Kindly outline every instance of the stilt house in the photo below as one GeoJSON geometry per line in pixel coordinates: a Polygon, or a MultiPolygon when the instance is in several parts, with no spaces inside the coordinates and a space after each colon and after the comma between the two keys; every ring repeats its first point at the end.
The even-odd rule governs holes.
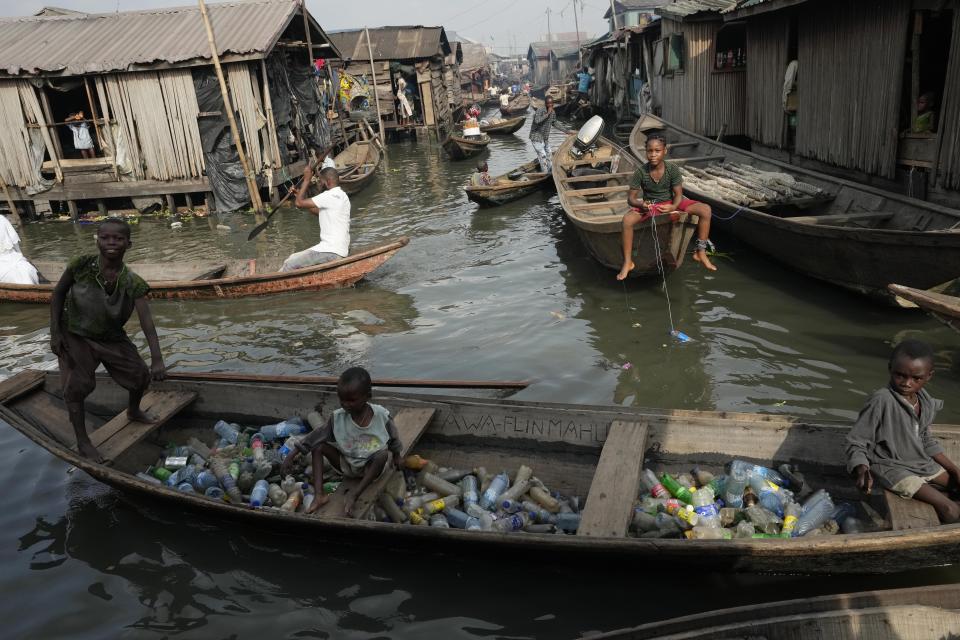
{"type": "MultiPolygon", "coordinates": [[[[385,129],[397,128],[399,120],[398,104],[395,99],[399,78],[405,79],[408,99],[414,109],[414,120],[442,135],[450,130],[452,114],[445,72],[445,59],[454,52],[442,27],[408,26],[389,26],[363,30],[353,30],[331,33],[329,38],[342,55],[337,68],[367,86],[365,90],[372,98],[373,76],[376,75],[376,94],[379,101],[385,129]],[[369,44],[365,33],[369,33],[369,44]]],[[[369,102],[365,108],[373,118],[377,117],[375,103],[369,102]]],[[[362,93],[356,93],[360,103],[348,106],[363,106],[362,93]]]]}
{"type": "MultiPolygon", "coordinates": [[[[0,19],[0,176],[17,208],[44,213],[65,203],[75,215],[80,207],[125,208],[165,197],[173,209],[180,201],[191,207],[198,194],[214,195],[219,210],[236,210],[250,201],[225,113],[204,24],[197,5],[190,6],[99,14],[47,11],[36,16],[0,19]],[[80,111],[95,146],[93,157],[80,157],[68,117],[80,111]]],[[[336,57],[339,53],[299,0],[248,0],[207,6],[245,149],[260,187],[272,190],[299,172],[307,145],[329,143],[326,108],[313,73],[312,57],[336,57]]]]}
{"type": "Polygon", "coordinates": [[[530,81],[534,86],[551,84],[551,45],[555,43],[545,42],[532,42],[529,46],[527,56],[529,67],[530,81]]]}

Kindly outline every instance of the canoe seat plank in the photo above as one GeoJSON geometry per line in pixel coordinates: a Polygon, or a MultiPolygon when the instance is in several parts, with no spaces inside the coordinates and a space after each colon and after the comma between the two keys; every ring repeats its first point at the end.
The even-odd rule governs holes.
{"type": "Polygon", "coordinates": [[[45,372],[38,370],[25,370],[10,377],[0,382],[0,403],[7,402],[30,392],[39,387],[43,384],[45,377],[45,372]]]}
{"type": "Polygon", "coordinates": [[[577,176],[561,178],[561,181],[565,184],[581,182],[592,182],[605,181],[617,178],[628,178],[632,176],[633,172],[620,172],[618,173],[612,173],[577,176]]]}
{"type": "Polygon", "coordinates": [[[643,422],[612,421],[588,494],[577,536],[625,537],[632,517],[632,508],[636,501],[640,486],[641,472],[649,425],[643,422]]]}
{"type": "Polygon", "coordinates": [[[863,223],[871,223],[884,221],[893,217],[894,213],[882,212],[866,212],[868,213],[839,214],[816,216],[802,216],[786,218],[790,221],[814,225],[842,225],[846,223],[856,222],[863,223]]]}
{"type": "Polygon", "coordinates": [[[707,155],[705,156],[698,156],[675,158],[670,160],[675,164],[683,164],[695,162],[700,162],[721,161],[725,159],[725,155],[707,155]]]}
{"type": "MultiPolygon", "coordinates": [[[[435,412],[434,408],[404,408],[397,411],[392,417],[396,426],[401,445],[401,455],[406,456],[418,441],[428,426],[435,412]]],[[[345,497],[356,490],[360,480],[355,478],[345,478],[330,498],[328,502],[311,515],[315,517],[343,517],[345,497]]],[[[389,465],[382,475],[372,482],[356,500],[354,507],[354,516],[361,519],[374,503],[379,494],[397,471],[389,465]]]]}
{"type": "MultiPolygon", "coordinates": [[[[62,398],[45,391],[39,391],[12,401],[8,405],[18,414],[27,421],[37,426],[40,430],[49,434],[64,446],[72,449],[76,448],[75,434],[71,424],[66,406],[62,398]]],[[[102,419],[92,414],[88,410],[85,414],[86,427],[89,433],[104,423],[102,419]]]]}
{"type": "Polygon", "coordinates": [[[912,529],[919,529],[939,526],[940,522],[935,509],[929,504],[916,500],[903,498],[888,490],[884,490],[884,499],[891,527],[893,531],[912,529]]]}
{"type": "Polygon", "coordinates": [[[149,391],[141,400],[141,408],[156,421],[152,423],[142,423],[128,419],[126,409],[113,418],[106,424],[91,434],[91,441],[105,459],[113,460],[157,429],[188,405],[198,396],[196,392],[175,390],[177,391],[149,391]]]}
{"type": "Polygon", "coordinates": [[[567,191],[567,196],[581,196],[605,194],[623,192],[627,192],[631,189],[629,185],[615,185],[611,186],[574,190],[567,191]]]}

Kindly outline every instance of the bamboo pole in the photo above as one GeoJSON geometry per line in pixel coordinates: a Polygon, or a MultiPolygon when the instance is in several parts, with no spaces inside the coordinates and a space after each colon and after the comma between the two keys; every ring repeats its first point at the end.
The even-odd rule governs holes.
{"type": "Polygon", "coordinates": [[[263,214],[265,210],[253,175],[250,169],[236,122],[226,83],[221,66],[213,31],[204,0],[197,0],[205,27],[216,74],[218,78],[231,132],[245,176],[253,207],[256,213],[263,214]]]}
{"type": "Polygon", "coordinates": [[[263,80],[264,106],[267,116],[268,132],[271,142],[270,146],[271,154],[274,155],[274,163],[277,168],[281,167],[282,158],[279,150],[278,135],[274,113],[272,107],[272,99],[270,95],[270,88],[265,60],[261,59],[261,71],[263,75],[263,80]]]}
{"type": "Polygon", "coordinates": [[[372,45],[370,40],[369,31],[366,26],[364,30],[367,42],[369,59],[370,59],[371,69],[371,73],[373,84],[373,88],[375,103],[377,108],[379,137],[381,138],[381,142],[385,140],[382,117],[377,86],[377,80],[372,49],[372,45]]]}

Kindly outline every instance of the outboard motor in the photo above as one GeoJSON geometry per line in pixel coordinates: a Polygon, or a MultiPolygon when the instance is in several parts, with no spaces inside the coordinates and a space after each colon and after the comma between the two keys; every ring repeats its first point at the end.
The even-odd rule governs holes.
{"type": "Polygon", "coordinates": [[[573,157],[579,159],[594,146],[602,133],[604,125],[604,121],[602,117],[598,115],[594,115],[579,129],[570,152],[573,157]]]}

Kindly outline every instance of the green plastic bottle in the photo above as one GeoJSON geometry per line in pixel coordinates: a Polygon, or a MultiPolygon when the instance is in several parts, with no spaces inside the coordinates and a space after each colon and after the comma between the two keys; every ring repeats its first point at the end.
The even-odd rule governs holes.
{"type": "Polygon", "coordinates": [[[171,471],[163,467],[158,467],[151,470],[149,473],[162,482],[166,482],[172,473],[171,471]]]}
{"type": "Polygon", "coordinates": [[[692,504],[692,494],[689,489],[683,486],[678,482],[668,473],[663,473],[660,478],[661,484],[676,498],[687,504],[692,504]]]}

